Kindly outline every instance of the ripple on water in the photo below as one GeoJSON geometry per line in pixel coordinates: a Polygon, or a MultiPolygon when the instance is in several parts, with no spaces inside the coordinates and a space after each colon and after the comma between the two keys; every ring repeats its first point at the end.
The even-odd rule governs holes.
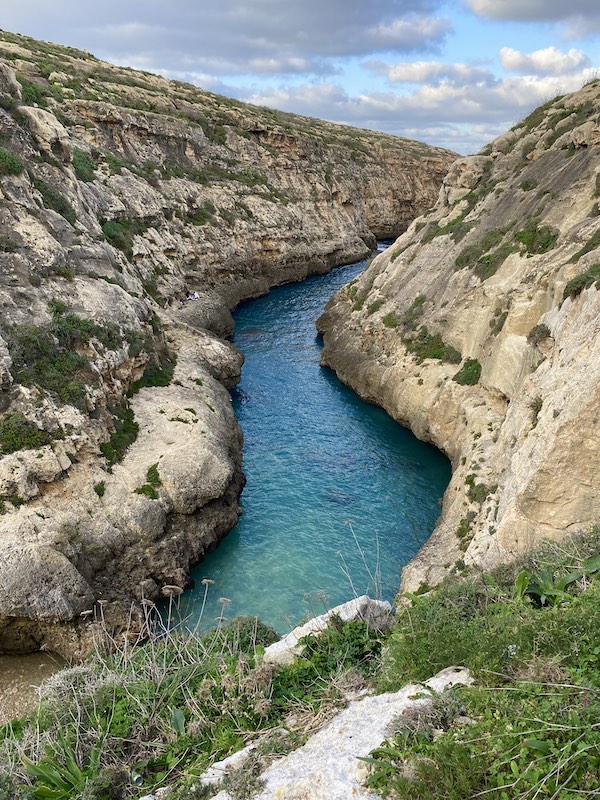
{"type": "Polygon", "coordinates": [[[272,290],[268,295],[243,305],[235,312],[236,326],[235,344],[244,351],[245,359],[240,386],[233,392],[234,406],[244,432],[244,469],[248,480],[242,499],[244,513],[237,526],[193,574],[199,587],[182,598],[182,611],[195,624],[205,588],[199,583],[204,576],[213,580],[201,627],[209,627],[223,610],[217,599],[224,596],[233,601],[226,608],[227,615],[255,614],[282,632],[306,616],[366,591],[392,599],[398,586],[401,567],[413,556],[432,531],[450,474],[448,460],[430,445],[420,442],[390,419],[381,409],[368,405],[340,383],[332,372],[319,368],[320,346],[314,323],[332,294],[366,266],[364,262],[272,290]]]}

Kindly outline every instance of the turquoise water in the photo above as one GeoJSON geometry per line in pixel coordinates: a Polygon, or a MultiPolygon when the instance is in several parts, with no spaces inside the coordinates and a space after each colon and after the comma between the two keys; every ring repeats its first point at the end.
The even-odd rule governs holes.
{"type": "Polygon", "coordinates": [[[242,496],[243,517],[224,540],[193,572],[196,588],[182,597],[182,611],[191,627],[198,620],[204,594],[203,578],[212,579],[200,627],[210,627],[218,616],[256,615],[282,633],[302,619],[365,592],[391,600],[398,588],[401,569],[430,535],[440,510],[440,500],[450,478],[449,462],[441,453],[392,421],[381,409],[365,403],[339,382],[331,371],[319,367],[320,349],[314,322],[334,292],[365,268],[366,261],[302,281],[273,289],[268,295],[240,306],[235,314],[236,331],[233,342],[246,356],[241,382],[234,394],[234,406],[244,434],[243,466],[248,482],[242,496]]]}

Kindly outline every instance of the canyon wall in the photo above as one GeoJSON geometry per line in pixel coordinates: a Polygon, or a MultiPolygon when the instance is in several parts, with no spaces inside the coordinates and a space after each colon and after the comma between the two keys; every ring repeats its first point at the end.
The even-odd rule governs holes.
{"type": "Polygon", "coordinates": [[[237,381],[243,357],[222,338],[232,330],[231,309],[241,300],[263,293],[271,286],[367,257],[380,236],[396,236],[433,202],[454,155],[419,143],[254,107],[159,77],[106,64],[80,51],[0,32],[0,526],[0,650],[12,652],[49,648],[71,656],[86,648],[92,620],[117,628],[140,623],[140,605],[185,587],[189,569],[236,523],[243,480],[240,436],[228,391],[237,381]],[[181,302],[188,291],[199,299],[181,302]]]}
{"type": "Polygon", "coordinates": [[[420,218],[353,283],[338,292],[318,324],[326,342],[322,360],[363,397],[384,407],[393,417],[449,454],[454,474],[445,496],[441,516],[433,536],[403,572],[402,590],[423,591],[450,572],[462,572],[473,563],[485,568],[511,559],[546,537],[557,539],[597,522],[600,491],[595,478],[600,466],[600,443],[596,434],[600,394],[600,203],[600,81],[592,82],[573,95],[554,98],[475,156],[458,159],[445,179],[434,210],[420,218]]]}

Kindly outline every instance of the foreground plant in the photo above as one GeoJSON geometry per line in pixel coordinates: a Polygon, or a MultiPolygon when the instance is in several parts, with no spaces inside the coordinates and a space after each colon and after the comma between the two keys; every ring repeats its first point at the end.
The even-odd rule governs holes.
{"type": "Polygon", "coordinates": [[[162,620],[154,608],[147,606],[145,642],[134,645],[107,635],[110,648],[99,642],[96,654],[87,663],[59,673],[48,681],[40,708],[29,719],[13,723],[0,730],[0,800],[4,800],[2,781],[9,787],[7,799],[30,798],[41,800],[122,800],[167,784],[175,787],[176,796],[194,796],[197,777],[214,762],[225,758],[252,741],[267,742],[292,711],[302,722],[302,731],[291,731],[286,738],[287,749],[302,743],[313,718],[327,719],[326,710],[340,704],[345,681],[340,676],[347,671],[364,677],[373,673],[381,646],[381,637],[360,621],[337,625],[317,639],[308,641],[303,656],[287,667],[261,663],[265,646],[278,638],[275,632],[254,618],[239,618],[220,625],[208,634],[196,635],[162,620]]]}

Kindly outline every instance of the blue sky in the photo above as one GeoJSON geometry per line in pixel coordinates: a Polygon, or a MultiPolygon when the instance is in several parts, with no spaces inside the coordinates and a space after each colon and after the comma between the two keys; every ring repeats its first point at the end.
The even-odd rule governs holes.
{"type": "Polygon", "coordinates": [[[0,11],[1,28],[84,49],[112,62],[157,72],[253,103],[416,138],[464,153],[474,152],[550,97],[576,89],[600,72],[600,3],[596,0],[332,0],[108,0],[90,5],[77,0],[19,0],[0,11]]]}

